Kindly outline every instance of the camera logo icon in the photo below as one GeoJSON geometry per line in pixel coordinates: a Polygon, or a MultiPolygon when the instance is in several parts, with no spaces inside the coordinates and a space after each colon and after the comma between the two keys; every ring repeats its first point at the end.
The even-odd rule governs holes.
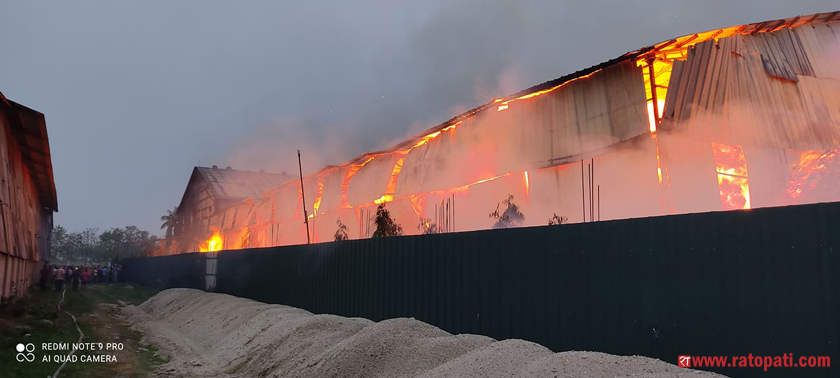
{"type": "Polygon", "coordinates": [[[34,344],[30,343],[24,344],[20,343],[15,346],[17,351],[16,360],[19,362],[33,362],[35,358],[33,351],[34,351],[34,344]]]}

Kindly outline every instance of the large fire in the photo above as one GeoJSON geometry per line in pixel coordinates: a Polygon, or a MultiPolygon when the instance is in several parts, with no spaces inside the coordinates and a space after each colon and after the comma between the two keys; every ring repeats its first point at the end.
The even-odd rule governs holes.
{"type": "Polygon", "coordinates": [[[840,149],[837,149],[825,152],[809,151],[801,153],[799,159],[791,167],[792,178],[789,182],[788,187],[788,194],[795,204],[803,199],[818,200],[823,200],[823,196],[831,193],[821,193],[828,191],[837,191],[838,183],[837,177],[840,172],[840,168],[837,158],[840,153],[840,149]]]}
{"type": "Polygon", "coordinates": [[[724,210],[743,209],[750,209],[751,207],[747,167],[742,147],[739,145],[732,145],[712,143],[714,157],[719,187],[722,206],[724,210]]]}
{"type": "MultiPolygon", "coordinates": [[[[675,84],[669,100],[670,75],[684,75],[685,61],[694,55],[692,45],[756,31],[739,26],[680,37],[631,54],[619,71],[611,65],[591,68],[585,75],[501,98],[463,114],[387,150],[367,153],[345,164],[329,167],[303,179],[307,197],[313,193],[308,231],[303,227],[302,189],[285,186],[268,192],[262,202],[241,205],[238,211],[210,223],[221,228],[199,246],[202,253],[240,247],[234,243],[243,235],[257,235],[255,243],[262,247],[306,242],[306,231],[311,232],[313,242],[331,240],[336,219],[349,226],[351,234],[369,238],[376,206],[384,203],[409,234],[414,228],[458,231],[480,229],[496,202],[511,194],[529,215],[530,225],[538,225],[544,211],[572,217],[573,222],[581,221],[580,203],[589,199],[590,210],[584,205],[583,220],[596,219],[591,204],[596,201],[600,215],[602,192],[606,219],[681,213],[715,209],[718,194],[723,211],[777,205],[776,196],[786,203],[785,192],[793,202],[813,202],[814,198],[837,198],[822,193],[833,188],[831,167],[840,149],[826,152],[812,151],[798,153],[798,160],[790,166],[790,150],[782,151],[780,170],[791,168],[789,185],[775,172],[778,185],[768,189],[768,149],[753,149],[757,143],[722,126],[723,134],[703,134],[698,140],[684,142],[692,148],[682,150],[680,113],[684,88],[675,84]],[[583,164],[577,174],[577,159],[593,157],[588,191],[578,184],[584,182],[583,164]],[[753,204],[744,147],[750,155],[755,199],[753,204]],[[619,74],[628,79],[619,88],[604,84],[604,77],[614,80],[619,74]],[[457,199],[459,227],[449,227],[449,208],[454,219],[457,199]],[[711,176],[712,163],[707,151],[711,142],[716,177],[711,176]],[[742,145],[714,143],[710,140],[738,140],[742,145]],[[635,161],[646,161],[643,174],[636,171],[635,161]],[[590,93],[589,84],[579,81],[589,81],[602,91],[590,93]],[[628,149],[628,134],[639,149],[628,149]],[[617,108],[613,117],[613,108],[600,108],[602,102],[617,108]],[[550,129],[528,129],[533,123],[550,129]],[[651,168],[655,155],[656,177],[651,168]],[[270,202],[270,211],[259,207],[270,202]],[[639,196],[630,202],[624,196],[639,196]],[[529,151],[543,147],[548,151],[529,151]],[[594,163],[599,163],[596,177],[594,163]]],[[[742,66],[754,63],[738,60],[742,66]]]]}

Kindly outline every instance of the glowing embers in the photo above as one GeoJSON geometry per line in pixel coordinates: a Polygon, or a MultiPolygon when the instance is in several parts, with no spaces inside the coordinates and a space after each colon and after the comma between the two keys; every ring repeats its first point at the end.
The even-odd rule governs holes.
{"type": "Polygon", "coordinates": [[[206,240],[199,246],[199,252],[214,252],[221,251],[223,246],[223,239],[221,236],[219,231],[217,230],[206,240]]]}
{"type": "Polygon", "coordinates": [[[657,177],[658,183],[661,189],[660,196],[660,203],[663,213],[667,211],[671,214],[675,213],[672,196],[670,190],[671,186],[670,179],[666,163],[666,159],[661,156],[658,137],[656,133],[652,133],[651,137],[654,143],[656,157],[657,177]]]}
{"type": "Polygon", "coordinates": [[[661,187],[663,184],[663,172],[661,158],[660,159],[659,143],[656,134],[653,134],[652,137],[654,142],[656,155],[657,170],[658,182],[661,187]]]}
{"type": "Polygon", "coordinates": [[[788,194],[794,203],[811,201],[836,200],[840,195],[840,188],[837,184],[840,176],[840,166],[838,156],[840,148],[826,152],[808,151],[801,154],[797,162],[793,163],[791,167],[792,178],[788,184],[788,194]]]}
{"type": "Polygon", "coordinates": [[[747,166],[741,145],[732,145],[712,143],[714,157],[721,200],[723,210],[744,209],[751,209],[747,166]]]}

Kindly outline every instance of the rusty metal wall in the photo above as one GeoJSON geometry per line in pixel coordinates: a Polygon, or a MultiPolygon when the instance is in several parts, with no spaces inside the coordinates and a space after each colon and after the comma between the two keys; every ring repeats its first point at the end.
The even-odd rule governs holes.
{"type": "MultiPolygon", "coordinates": [[[[23,116],[31,117],[42,116],[39,112],[34,116],[27,113],[36,113],[30,110],[19,111],[20,105],[7,105],[3,102],[0,106],[0,297],[8,298],[25,294],[42,263],[37,263],[48,256],[49,241],[52,225],[52,210],[47,210],[39,195],[39,186],[33,181],[32,173],[22,155],[22,149],[18,143],[21,138],[31,138],[28,134],[24,137],[22,130],[11,128],[10,119],[20,123],[23,116]]],[[[49,155],[42,153],[48,160],[49,155]]]]}
{"type": "MultiPolygon", "coordinates": [[[[411,316],[453,333],[484,334],[498,339],[519,338],[536,342],[555,350],[590,350],[626,355],[645,355],[676,363],[677,355],[826,355],[840,361],[840,334],[838,308],[840,301],[840,203],[819,204],[540,227],[387,238],[219,252],[215,276],[217,292],[303,308],[313,312],[379,320],[411,316]]],[[[125,261],[125,278],[150,283],[159,280],[197,288],[205,286],[203,255],[196,254],[125,261]]],[[[771,369],[718,369],[722,373],[737,376],[836,376],[836,369],[771,369]]]]}

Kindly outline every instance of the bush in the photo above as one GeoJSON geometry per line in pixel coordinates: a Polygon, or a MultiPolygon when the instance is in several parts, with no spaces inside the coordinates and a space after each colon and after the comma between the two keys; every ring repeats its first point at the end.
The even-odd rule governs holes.
{"type": "Polygon", "coordinates": [[[337,231],[335,232],[334,239],[336,241],[341,241],[348,240],[347,227],[346,225],[341,222],[340,217],[336,222],[336,223],[338,227],[337,231]]]}
{"type": "Polygon", "coordinates": [[[399,236],[403,234],[403,230],[401,226],[396,223],[391,217],[390,212],[385,207],[384,203],[378,206],[374,222],[375,226],[375,230],[372,236],[373,238],[380,237],[399,236]]]}
{"type": "Polygon", "coordinates": [[[509,194],[508,198],[497,205],[496,210],[488,216],[491,218],[496,219],[496,223],[491,227],[494,229],[520,227],[524,221],[524,215],[513,201],[514,196],[509,194]],[[505,210],[501,213],[498,211],[503,203],[505,206],[505,210]]]}
{"type": "Polygon", "coordinates": [[[555,213],[552,218],[549,219],[548,224],[549,226],[556,225],[560,225],[568,223],[568,218],[564,216],[559,216],[555,213]]]}

